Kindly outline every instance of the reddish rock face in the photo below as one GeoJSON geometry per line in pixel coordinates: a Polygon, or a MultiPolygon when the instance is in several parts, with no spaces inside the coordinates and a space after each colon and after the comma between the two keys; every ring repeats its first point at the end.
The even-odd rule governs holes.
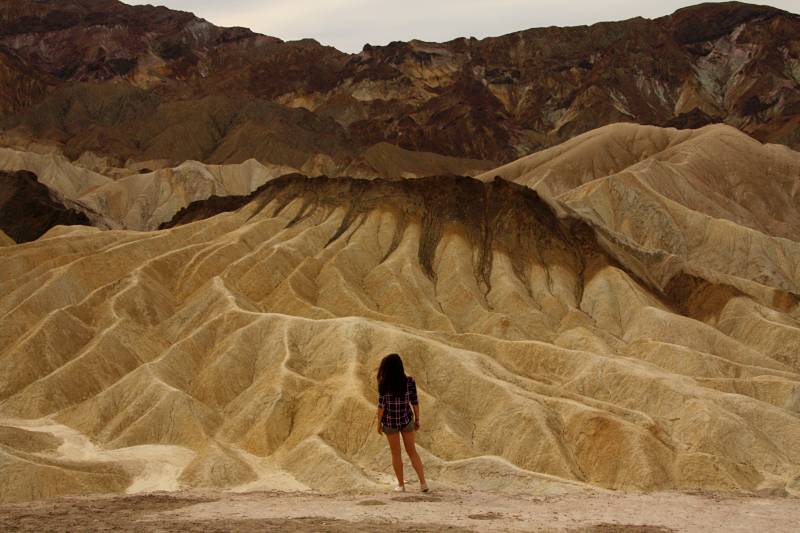
{"type": "Polygon", "coordinates": [[[41,76],[34,71],[28,70],[27,65],[11,50],[0,48],[0,113],[6,113],[30,105],[42,98],[45,92],[46,84],[41,76]]]}
{"type": "Polygon", "coordinates": [[[175,158],[184,156],[174,145],[190,131],[202,146],[187,155],[197,159],[230,162],[251,156],[266,160],[271,152],[261,144],[233,153],[225,148],[243,137],[278,135],[276,123],[293,132],[292,157],[299,161],[315,150],[338,160],[351,158],[365,147],[384,140],[410,149],[503,162],[609,123],[623,121],[692,128],[711,122],[726,122],[761,140],[800,146],[800,17],[774,8],[737,3],[703,4],[655,20],[639,19],[568,28],[539,28],[481,40],[461,38],[447,43],[397,42],[349,55],[311,40],[285,42],[240,28],[219,28],[188,13],[150,6],[128,6],[114,0],[0,0],[0,107],[6,112],[0,124],[7,128],[24,126],[36,137],[59,140],[73,153],[86,150],[127,157],[175,158]],[[191,121],[176,106],[192,109],[195,100],[207,119],[191,121]],[[311,114],[277,111],[282,106],[306,108],[311,114]]]}

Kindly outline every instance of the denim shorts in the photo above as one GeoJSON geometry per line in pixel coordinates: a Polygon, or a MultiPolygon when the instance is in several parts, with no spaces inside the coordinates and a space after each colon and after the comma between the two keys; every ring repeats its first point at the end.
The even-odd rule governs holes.
{"type": "Polygon", "coordinates": [[[385,434],[395,434],[399,432],[407,433],[414,431],[414,418],[412,417],[410,421],[406,426],[399,428],[392,428],[382,424],[382,429],[385,434]]]}

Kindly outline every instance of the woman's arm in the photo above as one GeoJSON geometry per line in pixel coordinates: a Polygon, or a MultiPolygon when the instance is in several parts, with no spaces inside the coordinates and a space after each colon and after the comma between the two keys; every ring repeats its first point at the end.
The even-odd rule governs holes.
{"type": "Polygon", "coordinates": [[[417,390],[416,383],[413,377],[410,377],[409,380],[410,387],[409,388],[409,401],[412,407],[414,415],[414,422],[415,430],[418,430],[420,426],[419,419],[419,408],[417,390]]]}
{"type": "Polygon", "coordinates": [[[377,432],[382,435],[382,428],[381,424],[382,418],[384,411],[384,407],[378,407],[377,410],[377,432]]]}

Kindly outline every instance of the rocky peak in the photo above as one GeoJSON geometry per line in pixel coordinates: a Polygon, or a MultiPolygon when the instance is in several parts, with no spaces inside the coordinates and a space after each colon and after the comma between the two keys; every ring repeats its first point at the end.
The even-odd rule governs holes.
{"type": "Polygon", "coordinates": [[[738,2],[721,2],[719,3],[705,3],[680,9],[667,18],[675,40],[679,43],[684,45],[717,39],[734,31],[738,26],[750,22],[762,22],[775,17],[797,18],[797,16],[782,10],[770,6],[754,5],[738,2]]]}

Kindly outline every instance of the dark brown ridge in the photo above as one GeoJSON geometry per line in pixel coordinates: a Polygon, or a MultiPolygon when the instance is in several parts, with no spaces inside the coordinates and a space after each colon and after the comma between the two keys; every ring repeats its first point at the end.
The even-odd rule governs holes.
{"type": "MultiPolygon", "coordinates": [[[[333,209],[342,206],[346,211],[342,223],[330,237],[328,244],[338,239],[355,223],[371,211],[378,209],[393,211],[404,226],[414,220],[421,224],[422,232],[418,255],[423,269],[431,278],[435,277],[433,265],[435,250],[444,233],[450,229],[462,231],[477,252],[474,263],[476,277],[489,289],[493,248],[509,254],[518,276],[524,276],[526,258],[535,257],[549,261],[566,261],[577,271],[583,271],[585,256],[601,252],[591,229],[580,221],[559,219],[550,206],[531,189],[499,179],[486,183],[466,177],[443,176],[410,180],[366,180],[349,178],[307,177],[297,174],[290,174],[270,181],[249,195],[238,197],[215,197],[192,203],[159,228],[164,229],[200,220],[222,212],[238,210],[251,202],[257,202],[261,209],[274,200],[277,213],[295,199],[302,198],[303,206],[290,225],[308,216],[317,208],[333,209]]],[[[387,256],[393,252],[402,234],[402,229],[397,233],[387,256]]]]}
{"type": "Polygon", "coordinates": [[[38,181],[35,175],[26,171],[0,173],[0,228],[18,244],[35,240],[56,225],[92,225],[85,214],[67,207],[56,193],[38,181]]]}

